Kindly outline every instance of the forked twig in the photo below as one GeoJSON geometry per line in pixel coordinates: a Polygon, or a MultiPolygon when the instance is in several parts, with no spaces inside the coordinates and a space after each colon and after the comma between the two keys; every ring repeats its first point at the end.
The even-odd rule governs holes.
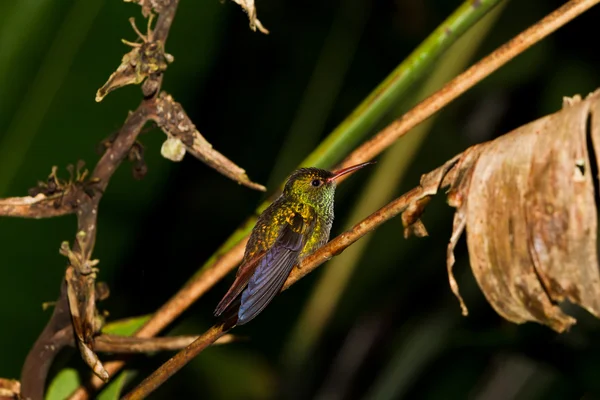
{"type": "MultiPolygon", "coordinates": [[[[42,398],[48,369],[60,348],[75,341],[84,360],[97,376],[107,381],[109,373],[96,354],[96,350],[109,349],[117,344],[124,351],[126,343],[105,343],[106,337],[99,336],[104,318],[97,312],[96,303],[104,295],[97,291],[96,266],[99,261],[92,258],[96,235],[99,204],[112,176],[124,160],[129,159],[134,162],[134,175],[140,175],[145,166],[143,159],[143,150],[136,140],[146,122],[154,120],[169,138],[174,137],[181,143],[182,148],[226,176],[246,186],[259,190],[265,190],[263,186],[250,181],[244,171],[212,147],[197,130],[181,106],[169,96],[160,92],[163,74],[172,57],[163,51],[179,0],[160,0],[159,16],[152,30],[153,14],[148,13],[147,34],[142,34],[130,19],[133,29],[143,43],[127,42],[133,49],[123,58],[123,62],[100,91],[99,100],[108,92],[128,83],[143,83],[142,88],[144,99],[135,111],[130,113],[120,130],[104,147],[104,153],[88,178],[88,171],[83,169],[83,162],[68,170],[72,175],[69,181],[58,179],[55,166],[46,182],[40,182],[27,197],[0,199],[0,216],[32,218],[46,218],[72,214],[77,215],[77,230],[72,246],[66,241],[61,244],[60,253],[69,259],[57,308],[27,358],[22,371],[22,394],[27,398],[37,399],[42,398]]],[[[153,341],[140,341],[128,344],[132,348],[148,348],[153,341]]],[[[185,342],[171,343],[174,339],[162,339],[153,345],[180,346],[185,342]]]]}

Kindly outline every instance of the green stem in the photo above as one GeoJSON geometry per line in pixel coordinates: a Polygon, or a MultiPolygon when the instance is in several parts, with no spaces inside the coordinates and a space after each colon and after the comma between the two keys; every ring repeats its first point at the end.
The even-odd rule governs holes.
{"type": "Polygon", "coordinates": [[[500,0],[467,0],[449,17],[416,49],[356,108],[303,162],[301,166],[314,166],[326,168],[332,167],[336,163],[366,137],[371,130],[381,119],[400,99],[415,81],[419,79],[437,59],[443,53],[468,29],[496,5],[500,3],[500,0]]]}
{"type": "MultiPolygon", "coordinates": [[[[302,163],[301,166],[315,166],[325,168],[330,168],[344,156],[370,133],[372,129],[392,107],[394,107],[415,81],[468,29],[472,26],[502,0],[467,0],[449,17],[383,81],[302,163]]],[[[213,264],[216,260],[249,234],[255,222],[255,217],[251,217],[242,227],[238,228],[216,252],[194,275],[191,279],[195,278],[213,264]]],[[[261,212],[271,203],[267,200],[257,208],[257,215],[261,212]]]]}

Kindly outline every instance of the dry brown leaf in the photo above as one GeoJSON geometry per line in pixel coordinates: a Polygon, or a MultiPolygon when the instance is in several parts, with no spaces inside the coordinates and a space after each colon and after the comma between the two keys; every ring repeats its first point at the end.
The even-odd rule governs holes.
{"type": "Polygon", "coordinates": [[[439,187],[450,187],[448,195],[449,204],[456,208],[453,232],[448,248],[448,271],[451,288],[459,300],[465,316],[467,312],[452,274],[454,261],[453,250],[463,230],[467,229],[467,242],[473,273],[487,300],[501,316],[515,323],[534,321],[544,324],[561,333],[576,322],[559,308],[558,303],[567,300],[584,308],[600,318],[600,277],[596,244],[597,232],[597,216],[592,173],[590,154],[587,148],[587,120],[592,116],[591,135],[596,155],[600,146],[600,91],[582,101],[577,97],[565,101],[563,110],[521,127],[493,141],[472,147],[437,170],[423,177],[421,186],[429,188],[427,195],[435,194],[439,187]]]}
{"type": "Polygon", "coordinates": [[[15,380],[0,378],[0,400],[15,400],[20,398],[21,386],[20,382],[15,380]]]}
{"type": "Polygon", "coordinates": [[[401,217],[404,228],[404,237],[407,238],[413,235],[417,237],[424,237],[428,236],[428,233],[420,218],[424,211],[426,206],[430,202],[431,196],[425,196],[410,204],[406,210],[402,213],[401,217]]]}
{"type": "Polygon", "coordinates": [[[468,314],[468,310],[459,292],[459,288],[452,271],[455,260],[453,251],[466,225],[466,200],[465,195],[468,190],[472,174],[473,166],[478,158],[483,146],[477,145],[466,150],[455,163],[444,178],[441,185],[443,187],[451,186],[448,195],[448,202],[450,206],[458,208],[454,216],[452,233],[447,250],[447,270],[450,286],[452,291],[459,301],[461,308],[462,314],[466,316],[468,314]]]}
{"type": "Polygon", "coordinates": [[[250,23],[250,27],[254,32],[258,28],[259,31],[267,35],[269,32],[262,24],[257,17],[257,13],[255,5],[253,0],[232,0],[236,3],[242,7],[242,8],[248,15],[250,23]]]}

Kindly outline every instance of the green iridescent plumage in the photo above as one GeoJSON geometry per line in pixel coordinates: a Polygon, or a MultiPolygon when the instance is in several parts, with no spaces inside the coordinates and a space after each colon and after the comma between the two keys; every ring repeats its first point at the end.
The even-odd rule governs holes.
{"type": "Polygon", "coordinates": [[[334,216],[333,212],[336,178],[369,164],[364,163],[335,172],[314,168],[305,168],[297,170],[288,178],[282,194],[260,215],[247,243],[244,257],[233,284],[215,310],[215,315],[219,316],[229,309],[237,307],[237,325],[245,324],[261,312],[280,290],[291,270],[300,260],[320,247],[328,241],[334,216]]]}
{"type": "Polygon", "coordinates": [[[292,174],[284,188],[283,194],[262,213],[257,222],[247,245],[243,263],[258,252],[265,251],[274,244],[284,224],[290,224],[296,215],[300,215],[304,223],[301,227],[295,228],[298,232],[300,228],[304,229],[301,234],[306,235],[306,241],[301,253],[301,257],[309,254],[328,240],[333,220],[333,199],[335,191],[335,181],[318,187],[312,186],[312,181],[324,182],[324,180],[334,175],[329,171],[313,168],[299,170],[292,174]]]}

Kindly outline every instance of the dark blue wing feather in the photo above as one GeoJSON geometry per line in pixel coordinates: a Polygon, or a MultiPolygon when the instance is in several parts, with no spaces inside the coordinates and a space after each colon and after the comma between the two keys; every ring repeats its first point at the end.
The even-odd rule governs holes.
{"type": "Polygon", "coordinates": [[[214,315],[218,317],[224,313],[228,309],[235,307],[234,302],[239,296],[241,292],[245,289],[250,279],[264,255],[264,253],[261,253],[246,261],[240,266],[234,282],[215,310],[214,315]]]}
{"type": "MultiPolygon", "coordinates": [[[[300,229],[292,229],[292,226],[286,224],[274,244],[265,254],[260,261],[246,288],[242,293],[241,300],[241,304],[238,313],[238,325],[242,325],[248,322],[258,315],[270,302],[281,289],[293,267],[298,261],[300,253],[304,243],[303,236],[299,231],[303,231],[300,229]]],[[[303,223],[300,218],[296,218],[300,224],[303,223]]]]}

